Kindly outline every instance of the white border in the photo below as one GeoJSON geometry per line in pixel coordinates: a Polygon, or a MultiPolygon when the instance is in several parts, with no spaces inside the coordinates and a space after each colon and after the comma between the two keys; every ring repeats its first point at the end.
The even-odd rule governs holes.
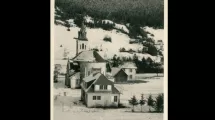
{"type": "Polygon", "coordinates": [[[51,7],[50,13],[51,11],[50,16],[50,21],[51,19],[50,24],[51,30],[50,34],[51,32],[50,36],[51,40],[50,42],[51,46],[50,49],[51,47],[51,52],[50,56],[51,54],[50,59],[51,57],[50,64],[51,62],[50,67],[51,65],[50,73],[51,71],[50,76],[51,74],[50,79],[51,77],[50,84],[50,108],[51,106],[50,111],[51,116],[50,114],[50,116],[51,120],[55,120],[53,118],[54,113],[53,115],[53,86],[54,88],[53,83],[53,77],[54,61],[54,27],[53,29],[54,25],[54,5],[55,1],[54,3],[55,0],[51,0],[50,9],[51,7]]]}
{"type": "Polygon", "coordinates": [[[164,0],[164,120],[167,120],[168,118],[168,0],[164,0]]]}

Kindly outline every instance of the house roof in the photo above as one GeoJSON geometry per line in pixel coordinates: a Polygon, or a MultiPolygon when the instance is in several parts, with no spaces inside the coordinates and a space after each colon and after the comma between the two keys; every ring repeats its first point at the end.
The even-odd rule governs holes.
{"type": "Polygon", "coordinates": [[[137,66],[134,64],[136,63],[130,62],[124,62],[126,63],[122,63],[124,64],[119,66],[121,68],[135,68],[136,70],[137,66]]]}
{"type": "MultiPolygon", "coordinates": [[[[92,86],[96,84],[109,84],[113,86],[112,89],[112,93],[120,93],[114,86],[113,82],[107,79],[103,74],[99,73],[92,73],[92,74],[91,78],[89,75],[88,78],[86,77],[88,79],[83,80],[85,81],[89,81],[87,82],[94,80],[95,80],[89,87],[85,89],[85,92],[89,93],[93,93],[94,91],[93,87],[92,86]]],[[[109,91],[96,91],[96,93],[109,93],[109,91]]],[[[81,84],[81,85],[83,89],[83,84],[81,84]]]]}
{"type": "Polygon", "coordinates": [[[113,67],[112,69],[111,67],[111,72],[112,76],[114,76],[121,70],[123,70],[121,68],[113,67]]]}
{"type": "MultiPolygon", "coordinates": [[[[112,94],[120,94],[119,90],[117,89],[115,89],[117,88],[113,86],[112,89],[112,94]]],[[[87,89],[87,93],[94,93],[94,89],[90,86],[88,90],[87,89]]],[[[109,93],[109,91],[96,91],[96,93],[109,93]]]]}
{"type": "Polygon", "coordinates": [[[83,77],[83,81],[87,82],[91,82],[90,81],[98,79],[98,77],[99,77],[101,73],[96,72],[94,73],[93,73],[88,76],[84,78],[83,77]]]}
{"type": "Polygon", "coordinates": [[[71,60],[75,61],[82,61],[97,62],[107,62],[95,51],[83,51],[81,52],[71,60]]]}
{"type": "Polygon", "coordinates": [[[79,72],[80,70],[79,63],[75,61],[68,60],[68,63],[70,67],[70,70],[74,70],[75,72],[79,72]]]}

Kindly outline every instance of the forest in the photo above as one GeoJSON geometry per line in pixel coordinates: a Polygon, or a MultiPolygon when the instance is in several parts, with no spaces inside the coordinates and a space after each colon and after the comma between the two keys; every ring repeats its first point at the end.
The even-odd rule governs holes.
{"type": "Polygon", "coordinates": [[[63,11],[61,15],[61,20],[65,21],[64,20],[72,18],[76,18],[77,16],[84,15],[88,15],[95,19],[108,19],[120,24],[124,24],[128,23],[132,26],[136,25],[137,26],[147,26],[155,28],[160,28],[162,29],[164,25],[164,0],[55,0],[55,5],[63,11]]]}

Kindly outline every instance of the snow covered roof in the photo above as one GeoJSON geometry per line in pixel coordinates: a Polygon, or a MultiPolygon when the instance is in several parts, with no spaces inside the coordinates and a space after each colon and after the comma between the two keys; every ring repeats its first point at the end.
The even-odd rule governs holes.
{"type": "Polygon", "coordinates": [[[112,69],[111,67],[111,72],[112,76],[115,76],[121,69],[122,68],[113,67],[112,69]]]}
{"type": "Polygon", "coordinates": [[[90,81],[98,79],[98,77],[99,77],[101,73],[95,72],[97,73],[93,73],[88,76],[84,78],[83,77],[83,81],[87,82],[91,82],[90,81]]]}
{"type": "Polygon", "coordinates": [[[74,62],[73,65],[78,65],[78,63],[74,62]]]}
{"type": "Polygon", "coordinates": [[[135,63],[131,62],[124,62],[126,63],[122,63],[124,64],[118,67],[123,68],[135,68],[136,70],[137,66],[136,67],[135,63]]]}
{"type": "Polygon", "coordinates": [[[88,62],[86,61],[91,62],[107,62],[95,51],[83,51],[81,52],[71,60],[76,61],[85,61],[88,62]]]}
{"type": "MultiPolygon", "coordinates": [[[[88,81],[96,80],[89,86],[89,87],[85,89],[85,92],[90,93],[99,93],[110,92],[108,91],[97,91],[95,92],[92,86],[96,84],[104,84],[113,85],[111,93],[112,92],[114,94],[119,94],[120,93],[114,86],[113,82],[107,79],[103,74],[99,73],[95,73],[93,77],[90,78],[90,76],[88,76],[88,81]]],[[[83,83],[80,85],[83,86],[83,83]]]]}

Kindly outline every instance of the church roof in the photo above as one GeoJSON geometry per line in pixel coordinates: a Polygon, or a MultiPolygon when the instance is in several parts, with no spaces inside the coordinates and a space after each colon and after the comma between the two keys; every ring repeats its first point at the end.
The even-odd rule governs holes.
{"type": "Polygon", "coordinates": [[[74,61],[79,61],[94,62],[107,62],[95,51],[83,51],[81,52],[72,59],[74,61]]]}

